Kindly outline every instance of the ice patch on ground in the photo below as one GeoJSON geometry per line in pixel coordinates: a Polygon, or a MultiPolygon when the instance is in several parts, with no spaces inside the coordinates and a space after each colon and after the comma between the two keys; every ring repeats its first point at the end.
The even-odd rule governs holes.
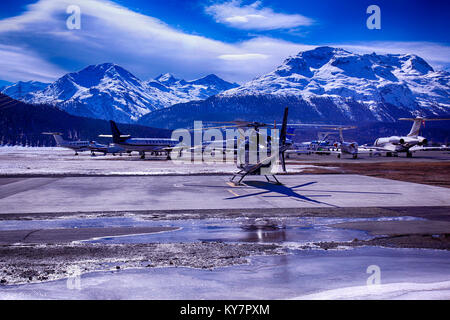
{"type": "Polygon", "coordinates": [[[292,300],[327,300],[356,299],[414,299],[443,299],[447,300],[450,299],[450,281],[442,281],[444,282],[426,283],[391,283],[387,284],[371,285],[351,287],[329,290],[313,294],[296,297],[292,300]]]}

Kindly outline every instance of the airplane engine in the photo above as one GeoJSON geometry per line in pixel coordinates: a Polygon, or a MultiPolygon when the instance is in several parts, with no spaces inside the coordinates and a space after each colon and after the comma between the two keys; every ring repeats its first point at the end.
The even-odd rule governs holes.
{"type": "Polygon", "coordinates": [[[429,144],[428,143],[427,139],[425,138],[421,140],[420,140],[418,144],[422,146],[429,144]]]}
{"type": "Polygon", "coordinates": [[[395,144],[403,144],[405,142],[403,138],[397,137],[393,137],[389,139],[388,142],[388,143],[395,144]]]}
{"type": "Polygon", "coordinates": [[[405,137],[405,138],[400,139],[404,142],[401,144],[409,146],[413,146],[417,144],[421,144],[420,143],[421,140],[415,137],[405,137]]]}
{"type": "Polygon", "coordinates": [[[390,138],[389,143],[398,144],[399,143],[399,139],[398,139],[394,138],[396,139],[391,139],[390,138]]]}

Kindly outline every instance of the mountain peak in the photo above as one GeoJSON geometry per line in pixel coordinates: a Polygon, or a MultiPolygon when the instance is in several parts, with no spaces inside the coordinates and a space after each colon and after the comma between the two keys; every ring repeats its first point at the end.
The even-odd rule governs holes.
{"type": "Polygon", "coordinates": [[[394,106],[409,111],[425,107],[432,108],[439,106],[450,106],[450,92],[448,84],[450,77],[448,73],[439,73],[433,72],[433,68],[423,59],[416,55],[410,54],[365,54],[353,53],[343,49],[328,47],[318,47],[314,49],[301,52],[286,59],[284,63],[271,72],[261,76],[237,88],[221,93],[221,96],[230,97],[252,95],[267,95],[279,97],[292,96],[309,100],[319,98],[333,101],[344,109],[349,108],[348,101],[355,101],[369,108],[377,119],[384,119],[383,111],[378,106],[394,106]]]}
{"type": "Polygon", "coordinates": [[[221,78],[214,74],[208,74],[208,75],[201,78],[199,79],[215,80],[219,79],[222,80],[221,78]]]}
{"type": "Polygon", "coordinates": [[[94,72],[105,73],[111,70],[116,70],[114,71],[120,70],[118,71],[126,70],[114,63],[108,62],[104,63],[94,65],[90,65],[79,71],[78,73],[83,72],[94,72]]]}
{"type": "Polygon", "coordinates": [[[298,55],[302,55],[300,56],[307,55],[305,56],[312,55],[345,55],[352,54],[352,53],[342,48],[338,48],[327,46],[321,46],[313,49],[299,52],[298,55]]]}
{"type": "Polygon", "coordinates": [[[161,74],[155,78],[155,80],[166,85],[170,85],[169,86],[180,80],[176,78],[175,78],[173,74],[169,73],[164,73],[166,74],[161,74]]]}
{"type": "Polygon", "coordinates": [[[409,58],[408,59],[405,64],[405,67],[410,70],[414,70],[421,74],[426,74],[431,71],[432,72],[434,72],[434,70],[425,60],[418,56],[413,54],[410,54],[405,56],[409,58]]]}
{"type": "Polygon", "coordinates": [[[2,87],[1,92],[7,95],[12,98],[17,99],[21,99],[28,95],[29,93],[45,89],[49,84],[50,83],[46,83],[30,80],[32,81],[19,81],[8,86],[2,87]]]}
{"type": "Polygon", "coordinates": [[[318,47],[311,50],[301,51],[297,55],[289,57],[273,72],[279,76],[289,76],[293,74],[301,75],[306,77],[310,77],[313,75],[311,69],[318,69],[329,62],[332,59],[336,57],[346,56],[352,54],[343,49],[326,46],[321,46],[323,47],[318,47]]]}
{"type": "MultiPolygon", "coordinates": [[[[143,115],[153,110],[166,107],[176,103],[204,99],[223,91],[234,87],[215,75],[209,75],[201,79],[204,83],[194,83],[177,79],[171,73],[162,74],[153,80],[143,82],[128,71],[115,63],[106,62],[94,65],[90,65],[79,71],[66,74],[41,90],[33,90],[22,100],[34,103],[51,103],[72,114],[103,119],[111,119],[122,122],[130,122],[135,121],[143,115]]],[[[25,90],[19,91],[21,97],[25,90]]]]}
{"type": "Polygon", "coordinates": [[[87,68],[91,67],[100,69],[104,69],[112,67],[118,66],[118,65],[112,62],[105,62],[103,63],[98,64],[94,65],[91,65],[87,67],[87,68]]]}
{"type": "Polygon", "coordinates": [[[68,83],[74,83],[78,86],[81,86],[85,88],[88,88],[99,85],[99,84],[112,81],[119,81],[117,80],[128,82],[136,86],[140,86],[140,80],[131,73],[122,67],[114,63],[106,62],[108,63],[103,63],[94,65],[90,65],[77,72],[70,73],[65,75],[56,81],[68,83]]]}

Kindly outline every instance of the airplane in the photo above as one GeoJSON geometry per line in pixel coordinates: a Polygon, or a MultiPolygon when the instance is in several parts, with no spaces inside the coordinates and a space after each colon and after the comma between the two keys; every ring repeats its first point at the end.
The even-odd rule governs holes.
{"type": "Polygon", "coordinates": [[[339,159],[343,154],[351,155],[353,159],[357,159],[358,155],[358,143],[356,142],[348,142],[344,140],[343,135],[343,130],[353,129],[357,127],[351,126],[353,127],[338,127],[334,129],[339,130],[339,141],[334,143],[334,146],[338,149],[337,156],[339,159]]]}
{"type": "Polygon", "coordinates": [[[294,144],[292,149],[288,150],[288,153],[294,153],[299,154],[303,153],[312,154],[337,154],[338,159],[345,154],[351,155],[356,160],[358,153],[358,142],[348,142],[343,139],[343,130],[353,129],[357,127],[351,126],[331,125],[309,124],[293,124],[289,126],[304,127],[302,126],[315,127],[321,127],[330,130],[339,130],[339,141],[333,141],[328,137],[335,132],[319,132],[318,136],[318,140],[294,144]]]}
{"type": "Polygon", "coordinates": [[[167,154],[167,159],[170,159],[170,152],[175,146],[179,144],[179,140],[164,138],[133,138],[129,135],[123,135],[118,128],[114,121],[110,120],[111,131],[112,135],[99,135],[99,137],[105,137],[112,138],[115,146],[123,148],[128,154],[134,151],[139,152],[141,159],[145,159],[145,152],[158,153],[163,152],[167,154]]]}
{"type": "Polygon", "coordinates": [[[43,132],[42,134],[48,135],[52,135],[54,138],[58,147],[62,147],[74,150],[76,155],[78,155],[78,152],[91,151],[91,155],[95,155],[95,152],[100,152],[106,154],[110,153],[114,155],[117,153],[120,153],[124,151],[124,149],[116,146],[110,145],[106,145],[98,143],[95,141],[69,141],[62,138],[62,133],[56,132],[43,132]]]}
{"type": "Polygon", "coordinates": [[[450,120],[450,119],[430,119],[419,117],[415,118],[401,118],[398,120],[407,121],[413,121],[413,124],[409,133],[405,136],[398,136],[384,137],[376,139],[373,146],[363,146],[364,151],[371,151],[386,152],[386,156],[389,157],[396,155],[401,152],[405,152],[407,157],[410,158],[412,157],[412,152],[423,150],[445,150],[440,148],[429,148],[423,147],[428,144],[428,140],[418,134],[422,123],[426,121],[437,121],[450,120]],[[417,149],[418,146],[422,146],[423,148],[417,149]]]}
{"type": "Polygon", "coordinates": [[[90,151],[89,144],[90,146],[90,141],[68,141],[62,138],[62,133],[54,132],[43,132],[42,134],[48,135],[52,135],[54,138],[58,147],[61,147],[71,149],[75,151],[75,155],[78,155],[78,152],[86,151],[90,151]]]}
{"type": "Polygon", "coordinates": [[[305,154],[309,155],[313,153],[318,154],[329,154],[329,150],[333,147],[333,141],[328,139],[328,133],[323,133],[319,132],[318,135],[319,136],[317,140],[308,141],[304,142],[295,142],[292,144],[292,148],[286,151],[287,158],[292,154],[296,154],[298,155],[305,154]]]}

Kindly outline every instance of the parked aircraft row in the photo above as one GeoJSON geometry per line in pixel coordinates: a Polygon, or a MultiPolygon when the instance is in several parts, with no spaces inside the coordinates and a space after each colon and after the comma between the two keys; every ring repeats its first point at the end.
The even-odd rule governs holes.
{"type": "Polygon", "coordinates": [[[412,157],[413,152],[426,151],[445,151],[450,149],[444,146],[440,147],[427,147],[428,141],[426,138],[419,135],[421,124],[427,121],[441,121],[450,119],[429,119],[418,117],[416,118],[401,118],[398,120],[409,121],[413,121],[412,127],[409,133],[405,136],[399,136],[381,137],[375,140],[372,146],[366,145],[358,146],[358,143],[353,141],[345,141],[343,135],[343,130],[354,129],[355,127],[320,125],[306,125],[309,126],[315,126],[339,131],[339,140],[334,140],[330,138],[330,132],[326,132],[319,140],[308,142],[304,142],[300,144],[294,144],[293,148],[288,152],[298,154],[306,153],[309,154],[336,154],[339,158],[343,155],[349,155],[356,159],[359,154],[380,155],[384,154],[388,157],[396,156],[400,153],[405,153],[408,158],[412,157]]]}
{"type": "Polygon", "coordinates": [[[353,142],[345,141],[343,135],[343,130],[355,129],[355,126],[322,125],[298,124],[295,126],[302,126],[317,127],[329,130],[335,130],[339,132],[339,139],[332,139],[333,132],[319,132],[319,139],[314,141],[307,142],[303,142],[299,144],[294,144],[292,148],[288,152],[288,154],[327,154],[325,155],[336,154],[339,159],[343,155],[350,155],[356,160],[359,151],[357,142],[353,142]]]}
{"type": "MultiPolygon", "coordinates": [[[[239,177],[237,185],[248,175],[264,175],[269,182],[269,174],[279,183],[275,175],[277,171],[273,171],[274,160],[280,160],[283,171],[286,171],[285,160],[285,155],[296,153],[335,154],[339,157],[349,155],[353,158],[357,158],[359,153],[367,153],[371,155],[384,153],[388,156],[395,156],[404,151],[407,157],[412,157],[412,152],[419,150],[450,150],[445,147],[427,147],[427,139],[419,135],[421,124],[425,121],[450,120],[450,119],[402,118],[398,120],[413,121],[412,128],[406,136],[379,137],[372,146],[358,146],[358,142],[344,141],[343,130],[353,129],[357,127],[333,125],[301,124],[291,124],[287,123],[288,107],[284,113],[282,126],[279,135],[278,145],[273,150],[272,137],[266,133],[260,133],[260,127],[277,127],[274,125],[257,122],[249,122],[243,121],[227,122],[227,127],[236,127],[242,136],[245,129],[253,129],[252,133],[247,138],[239,139],[239,146],[237,137],[232,140],[219,140],[203,142],[201,146],[202,152],[206,147],[210,150],[219,150],[224,153],[230,152],[234,155],[238,155],[236,163],[239,170],[231,179],[232,184],[235,178],[239,177]],[[293,135],[291,129],[302,126],[311,126],[339,132],[339,138],[332,142],[330,138],[330,132],[326,132],[319,140],[297,144],[292,142],[288,135],[293,135]],[[253,147],[249,146],[253,143],[253,147]]],[[[90,151],[93,155],[96,152],[116,154],[138,152],[144,159],[146,151],[152,154],[166,154],[169,160],[172,151],[179,146],[180,141],[176,139],[152,138],[134,138],[129,135],[122,134],[114,121],[110,121],[111,129],[111,135],[100,135],[100,137],[112,138],[113,143],[108,145],[100,144],[94,141],[67,141],[63,139],[60,133],[44,133],[53,135],[58,146],[74,150],[76,155],[81,151],[90,151]]],[[[194,151],[198,146],[188,146],[187,150],[194,151]]]]}
{"type": "Polygon", "coordinates": [[[152,154],[166,153],[168,157],[172,148],[180,142],[178,140],[159,138],[133,138],[129,135],[123,135],[119,130],[115,122],[110,120],[112,135],[101,135],[98,137],[111,138],[114,142],[108,145],[102,144],[95,141],[68,141],[63,139],[61,133],[53,132],[45,132],[42,134],[52,135],[54,138],[58,147],[62,147],[74,150],[77,156],[78,152],[87,151],[91,151],[91,155],[95,155],[95,152],[106,154],[113,154],[113,155],[125,153],[131,154],[133,151],[138,152],[141,156],[141,158],[145,158],[145,152],[149,152],[152,154]]]}
{"type": "MultiPolygon", "coordinates": [[[[447,150],[447,147],[427,147],[428,141],[425,137],[419,136],[421,124],[426,121],[449,120],[449,119],[428,119],[427,118],[400,118],[399,120],[413,121],[412,127],[409,133],[405,136],[379,137],[372,146],[367,145],[359,146],[357,142],[353,141],[345,141],[343,135],[344,130],[354,129],[357,127],[351,126],[305,124],[287,124],[287,135],[292,135],[292,128],[302,126],[316,127],[328,130],[328,132],[320,132],[318,140],[308,142],[296,143],[291,143],[291,148],[285,153],[290,154],[337,154],[338,158],[344,155],[349,155],[356,159],[358,154],[365,153],[379,155],[383,153],[388,157],[392,156],[396,156],[400,153],[406,153],[406,157],[412,157],[412,153],[417,151],[438,150],[447,150]],[[330,130],[335,130],[339,132],[339,139],[332,139],[330,130]]],[[[102,144],[95,141],[68,141],[63,139],[61,133],[49,132],[43,133],[52,135],[55,139],[57,146],[68,148],[74,150],[77,156],[79,152],[86,151],[90,151],[95,156],[95,152],[114,155],[125,153],[138,152],[141,156],[141,158],[145,158],[146,152],[153,154],[166,154],[168,158],[174,147],[179,144],[179,140],[163,138],[133,138],[129,135],[122,134],[114,121],[110,121],[111,127],[111,135],[100,135],[100,137],[105,137],[112,138],[113,143],[108,145],[102,144]]],[[[236,121],[234,127],[241,128],[257,128],[270,125],[253,122],[236,121]]],[[[203,147],[214,145],[217,149],[222,148],[227,152],[227,140],[221,140],[219,141],[205,142],[203,147]]],[[[236,149],[236,139],[233,144],[236,149]]]]}
{"type": "Polygon", "coordinates": [[[365,146],[364,150],[373,151],[373,150],[378,151],[386,152],[386,156],[390,156],[395,155],[401,152],[406,153],[406,156],[410,158],[415,150],[431,150],[448,149],[444,148],[427,147],[428,141],[426,138],[419,135],[420,128],[422,123],[426,121],[433,121],[450,120],[450,119],[427,119],[417,117],[419,118],[400,118],[399,120],[413,121],[412,127],[409,133],[405,136],[395,136],[380,138],[376,140],[373,146],[365,146]],[[413,149],[418,146],[423,147],[420,149],[413,149]]]}
{"type": "Polygon", "coordinates": [[[78,152],[91,151],[91,155],[95,155],[95,152],[99,152],[105,154],[114,154],[112,155],[120,154],[126,151],[122,148],[114,145],[107,145],[98,143],[95,141],[68,141],[63,138],[61,133],[55,132],[43,132],[43,134],[49,135],[53,136],[58,147],[68,148],[75,151],[75,155],[78,155],[78,152]]]}

